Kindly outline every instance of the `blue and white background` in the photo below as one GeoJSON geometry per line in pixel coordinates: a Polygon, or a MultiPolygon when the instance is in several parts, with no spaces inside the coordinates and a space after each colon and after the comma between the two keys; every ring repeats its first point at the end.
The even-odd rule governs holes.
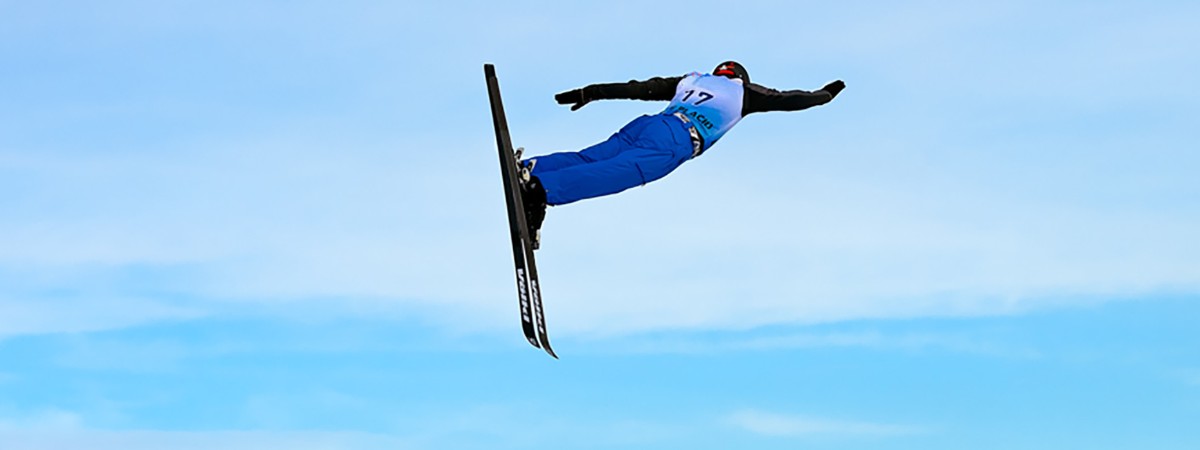
{"type": "Polygon", "coordinates": [[[875,449],[1200,449],[1200,87],[1200,3],[1180,1],[804,2],[634,2],[0,1],[0,449],[875,449]],[[602,140],[636,115],[661,111],[662,103],[600,101],[572,114],[552,94],[583,85],[706,71],[727,58],[742,61],[758,83],[781,89],[813,89],[840,78],[849,86],[832,104],[804,111],[751,116],[705,155],[651,186],[549,210],[539,259],[551,337],[562,359],[554,361],[521,339],[504,209],[482,66],[496,63],[514,141],[534,154],[578,149],[602,140]]]}

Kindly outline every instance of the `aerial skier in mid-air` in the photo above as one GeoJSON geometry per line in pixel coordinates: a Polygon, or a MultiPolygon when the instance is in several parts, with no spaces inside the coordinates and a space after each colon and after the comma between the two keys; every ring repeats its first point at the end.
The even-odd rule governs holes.
{"type": "Polygon", "coordinates": [[[484,66],[498,149],[512,244],[523,332],[528,342],[557,358],[550,345],[542,303],[540,284],[533,250],[539,247],[540,230],[548,206],[568,204],[579,200],[613,194],[660,179],[687,161],[704,153],[746,115],[759,112],[800,110],[830,102],[846,87],[840,79],[814,91],[779,91],[751,83],[747,71],[738,62],[728,61],[718,65],[711,74],[691,73],[684,76],[605,84],[595,84],[557,94],[556,101],[577,110],[593,100],[610,99],[660,100],[671,102],[662,113],[637,117],[608,139],[578,152],[561,152],[521,160],[521,150],[513,151],[494,66],[488,63],[484,66]]]}
{"type": "Polygon", "coordinates": [[[846,85],[840,80],[834,81],[815,91],[792,90],[779,91],[752,83],[745,68],[735,61],[727,61],[718,65],[710,75],[694,72],[678,77],[657,77],[642,81],[590,85],[555,95],[556,101],[577,110],[593,100],[622,99],[671,101],[662,113],[637,117],[607,140],[577,152],[561,152],[521,160],[521,195],[533,248],[539,247],[541,227],[547,207],[568,204],[579,200],[613,194],[660,179],[676,169],[685,162],[701,155],[744,117],[753,113],[773,111],[797,111],[831,102],[846,85]]]}

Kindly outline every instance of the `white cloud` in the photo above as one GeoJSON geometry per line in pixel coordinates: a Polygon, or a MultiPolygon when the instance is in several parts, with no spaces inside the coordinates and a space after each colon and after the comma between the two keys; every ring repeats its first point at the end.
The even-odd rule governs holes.
{"type": "Polygon", "coordinates": [[[249,431],[107,431],[82,429],[66,430],[7,430],[0,427],[0,438],[7,450],[61,450],[85,448],[99,450],[158,450],[163,449],[196,450],[222,449],[231,450],[289,449],[302,450],[343,450],[402,449],[415,448],[401,439],[385,435],[351,432],[298,431],[293,432],[249,431]]]}
{"type": "MultiPolygon", "coordinates": [[[[754,116],[710,153],[649,188],[550,210],[540,255],[547,314],[555,335],[618,334],[667,329],[736,329],[771,324],[871,318],[1005,314],[1053,306],[1065,300],[1200,290],[1199,212],[1194,205],[1193,153],[1180,130],[1114,126],[1137,118],[1116,115],[1106,120],[1112,100],[1097,107],[1095,91],[1142,100],[1144,89],[1111,89],[1126,77],[1179,77],[1178,62],[1197,42],[1186,21],[1140,12],[1125,26],[1137,31],[1164,24],[1153,36],[1169,44],[1153,52],[1117,52],[1148,71],[1086,70],[1093,78],[1071,79],[1079,70],[1111,63],[1112,36],[1148,36],[1143,33],[1111,33],[1109,16],[1126,16],[1125,5],[1089,13],[1084,33],[1064,33],[1048,44],[1023,48],[1006,40],[1073,14],[1077,6],[1061,7],[1034,22],[1024,21],[1022,5],[950,8],[932,2],[888,9],[823,25],[839,45],[816,48],[821,67],[758,53],[759,67],[788,89],[848,72],[850,88],[835,104],[802,113],[754,116]],[[1077,130],[1029,129],[1032,115],[1074,123],[1077,130]],[[1025,91],[1050,78],[1027,109],[1025,91]],[[884,24],[887,40],[860,32],[884,24]],[[1023,64],[1048,62],[1046,75],[1023,64]]],[[[511,326],[516,305],[479,57],[494,51],[503,61],[537,61],[545,54],[512,43],[538,44],[539,27],[520,27],[481,49],[438,34],[454,52],[422,53],[435,79],[477,83],[471,89],[442,99],[406,79],[372,78],[420,109],[363,102],[364,116],[271,98],[204,99],[273,111],[243,126],[206,127],[202,115],[221,116],[229,107],[183,116],[199,120],[183,131],[94,148],[8,147],[0,154],[1,188],[13,193],[0,212],[0,270],[47,275],[21,291],[0,291],[0,309],[31,308],[12,299],[65,287],[61,272],[105,273],[115,266],[182,266],[168,291],[207,301],[289,304],[298,300],[333,299],[319,314],[361,314],[362,303],[472,331],[511,326]],[[376,130],[382,119],[355,125],[383,107],[396,114],[396,129],[376,130]]],[[[665,61],[656,53],[615,66],[600,58],[569,62],[531,79],[533,63],[502,73],[515,139],[535,153],[590,144],[620,126],[629,111],[653,111],[662,105],[618,102],[569,114],[550,102],[548,83],[607,81],[612,72],[628,77],[695,63],[695,59],[665,61]]],[[[112,312],[31,326],[5,321],[0,333],[101,329],[175,317],[136,300],[122,319],[112,312]]],[[[339,12],[337,24],[370,24],[337,44],[361,51],[404,39],[380,39],[402,15],[339,12]]],[[[159,9],[151,17],[170,15],[188,26],[152,27],[155,33],[225,24],[233,32],[254,31],[257,21],[159,9]]],[[[21,129],[61,128],[55,108],[77,108],[89,98],[44,105],[21,129]]],[[[580,10],[550,11],[531,5],[503,12],[540,25],[580,10]]],[[[324,10],[291,11],[279,26],[286,37],[324,10]]],[[[154,277],[113,280],[117,291],[132,289],[154,277]]],[[[185,79],[162,87],[187,98],[185,79]]],[[[163,110],[126,111],[130,123],[163,110]]],[[[136,31],[162,21],[132,18],[136,31]]],[[[574,49],[569,38],[547,45],[574,49]]],[[[255,72],[260,83],[281,75],[255,72]]],[[[1174,84],[1143,86],[1161,93],[1174,84]]],[[[343,79],[318,70],[315,78],[343,79]]],[[[102,145],[70,140],[65,145],[102,145]]]]}
{"type": "Polygon", "coordinates": [[[776,181],[754,182],[753,170],[726,176],[706,166],[700,174],[688,173],[620,199],[551,209],[543,236],[543,286],[552,322],[583,332],[603,334],[663,328],[739,328],[771,323],[836,321],[849,319],[1008,314],[1101,298],[1119,298],[1176,289],[1187,292],[1200,289],[1199,243],[1189,237],[1200,222],[1200,210],[1122,213],[1091,205],[1013,197],[992,191],[995,186],[966,183],[958,186],[942,177],[947,190],[898,180],[872,180],[846,171],[844,180],[801,168],[790,186],[776,181]]]}
{"type": "Polygon", "coordinates": [[[495,449],[560,448],[566,443],[583,442],[596,448],[673,448],[703,439],[714,431],[710,417],[696,418],[691,410],[668,418],[664,416],[648,416],[644,413],[636,411],[621,412],[616,416],[600,411],[576,411],[573,407],[524,401],[505,405],[482,405],[450,411],[434,412],[402,420],[411,431],[412,441],[426,444],[431,448],[452,448],[456,443],[470,442],[475,445],[459,445],[465,448],[485,447],[495,449]],[[537,424],[537,432],[529,432],[529,424],[537,424]]]}
{"type": "Polygon", "coordinates": [[[10,298],[0,291],[0,339],[18,335],[64,333],[80,333],[116,329],[143,324],[171,320],[184,320],[202,317],[205,313],[194,308],[177,306],[151,300],[119,297],[77,298],[10,298]]]}
{"type": "Polygon", "coordinates": [[[854,437],[885,436],[918,434],[928,432],[922,428],[904,425],[855,421],[835,420],[803,416],[788,415],[752,410],[743,410],[730,414],[727,418],[728,423],[745,430],[759,435],[792,437],[799,436],[832,435],[854,437]]]}
{"type": "Polygon", "coordinates": [[[406,440],[390,435],[350,431],[316,431],[230,430],[184,431],[133,429],[119,430],[90,428],[81,414],[57,409],[46,409],[16,418],[0,418],[0,439],[5,450],[61,450],[86,448],[100,450],[214,449],[251,450],[283,448],[305,450],[353,449],[358,450],[415,448],[406,440]]]}
{"type": "Polygon", "coordinates": [[[762,336],[755,336],[751,333],[705,339],[669,336],[661,338],[640,337],[620,350],[637,353],[652,353],[712,354],[716,353],[838,347],[909,351],[922,351],[929,350],[1017,359],[1031,359],[1043,356],[1036,349],[964,335],[927,333],[889,333],[862,331],[861,332],[817,333],[804,333],[762,336]]]}
{"type": "MultiPolygon", "coordinates": [[[[102,450],[183,449],[268,449],[331,450],[414,449],[475,448],[514,449],[553,447],[562,443],[580,441],[601,447],[620,447],[677,442],[696,437],[696,425],[620,419],[583,419],[567,415],[546,413],[544,407],[484,405],[450,410],[433,407],[381,419],[376,411],[373,418],[392,425],[394,430],[377,432],[326,430],[299,430],[290,428],[288,416],[297,413],[294,409],[265,411],[251,403],[258,425],[249,429],[203,430],[102,429],[89,427],[80,415],[64,411],[48,410],[19,419],[0,419],[0,438],[5,450],[49,450],[84,448],[102,450]],[[528,424],[537,424],[537,432],[531,432],[528,424]]],[[[356,403],[364,400],[335,396],[329,399],[343,411],[357,411],[356,403]]]]}
{"type": "MultiPolygon", "coordinates": [[[[811,323],[867,318],[1008,314],[1056,305],[1079,298],[1117,297],[1166,290],[1200,290],[1200,271],[1194,263],[1200,244],[1190,236],[1200,224],[1200,212],[1185,209],[1131,210],[1012,194],[984,178],[976,183],[932,171],[919,172],[920,184],[886,171],[864,174],[833,160],[795,169],[791,181],[763,178],[758,164],[716,154],[691,163],[671,179],[627,194],[551,209],[539,254],[547,314],[555,335],[619,334],[666,329],[737,329],[777,323],[811,323]]],[[[447,167],[428,154],[392,155],[379,147],[348,155],[296,139],[235,143],[161,158],[150,154],[82,162],[46,157],[8,158],[43,181],[17,215],[0,220],[0,266],[34,274],[27,292],[63,289],[61,273],[101,273],[123,267],[178,267],[169,283],[146,276],[121,283],[168,283],[170,292],[219,302],[252,301],[286,305],[297,300],[333,299],[320,314],[357,314],[363,302],[470,331],[510,326],[515,306],[502,204],[488,139],[460,138],[452,146],[477,149],[486,155],[447,167]],[[90,184],[65,188],[81,178],[90,184]]],[[[152,301],[89,302],[96,315],[59,310],[61,326],[39,319],[42,329],[69,331],[124,326],[188,314],[155,306],[152,301]]],[[[769,155],[791,153],[786,145],[763,138],[741,143],[769,155]]],[[[30,325],[6,320],[0,333],[31,332],[30,325]]],[[[4,300],[0,308],[26,310],[30,304],[4,300]]]]}

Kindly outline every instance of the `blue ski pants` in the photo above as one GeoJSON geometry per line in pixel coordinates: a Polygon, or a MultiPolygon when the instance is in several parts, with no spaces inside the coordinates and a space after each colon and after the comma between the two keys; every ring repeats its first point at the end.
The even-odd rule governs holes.
{"type": "Polygon", "coordinates": [[[562,205],[585,199],[617,193],[662,178],[692,157],[693,147],[687,125],[680,119],[670,115],[660,114],[642,116],[632,121],[605,141],[577,152],[561,152],[533,158],[537,161],[532,172],[546,189],[548,205],[562,205]]]}

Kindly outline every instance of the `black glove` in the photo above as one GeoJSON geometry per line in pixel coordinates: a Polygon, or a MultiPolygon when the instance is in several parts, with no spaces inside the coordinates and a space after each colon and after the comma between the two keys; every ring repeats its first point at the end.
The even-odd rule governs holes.
{"type": "Polygon", "coordinates": [[[575,89],[569,91],[563,92],[555,95],[555,99],[560,105],[573,104],[570,110],[576,111],[592,100],[587,98],[584,89],[575,89]]]}
{"type": "Polygon", "coordinates": [[[845,87],[845,83],[841,80],[836,80],[836,81],[829,83],[821,89],[830,93],[832,97],[836,97],[845,87]]]}

